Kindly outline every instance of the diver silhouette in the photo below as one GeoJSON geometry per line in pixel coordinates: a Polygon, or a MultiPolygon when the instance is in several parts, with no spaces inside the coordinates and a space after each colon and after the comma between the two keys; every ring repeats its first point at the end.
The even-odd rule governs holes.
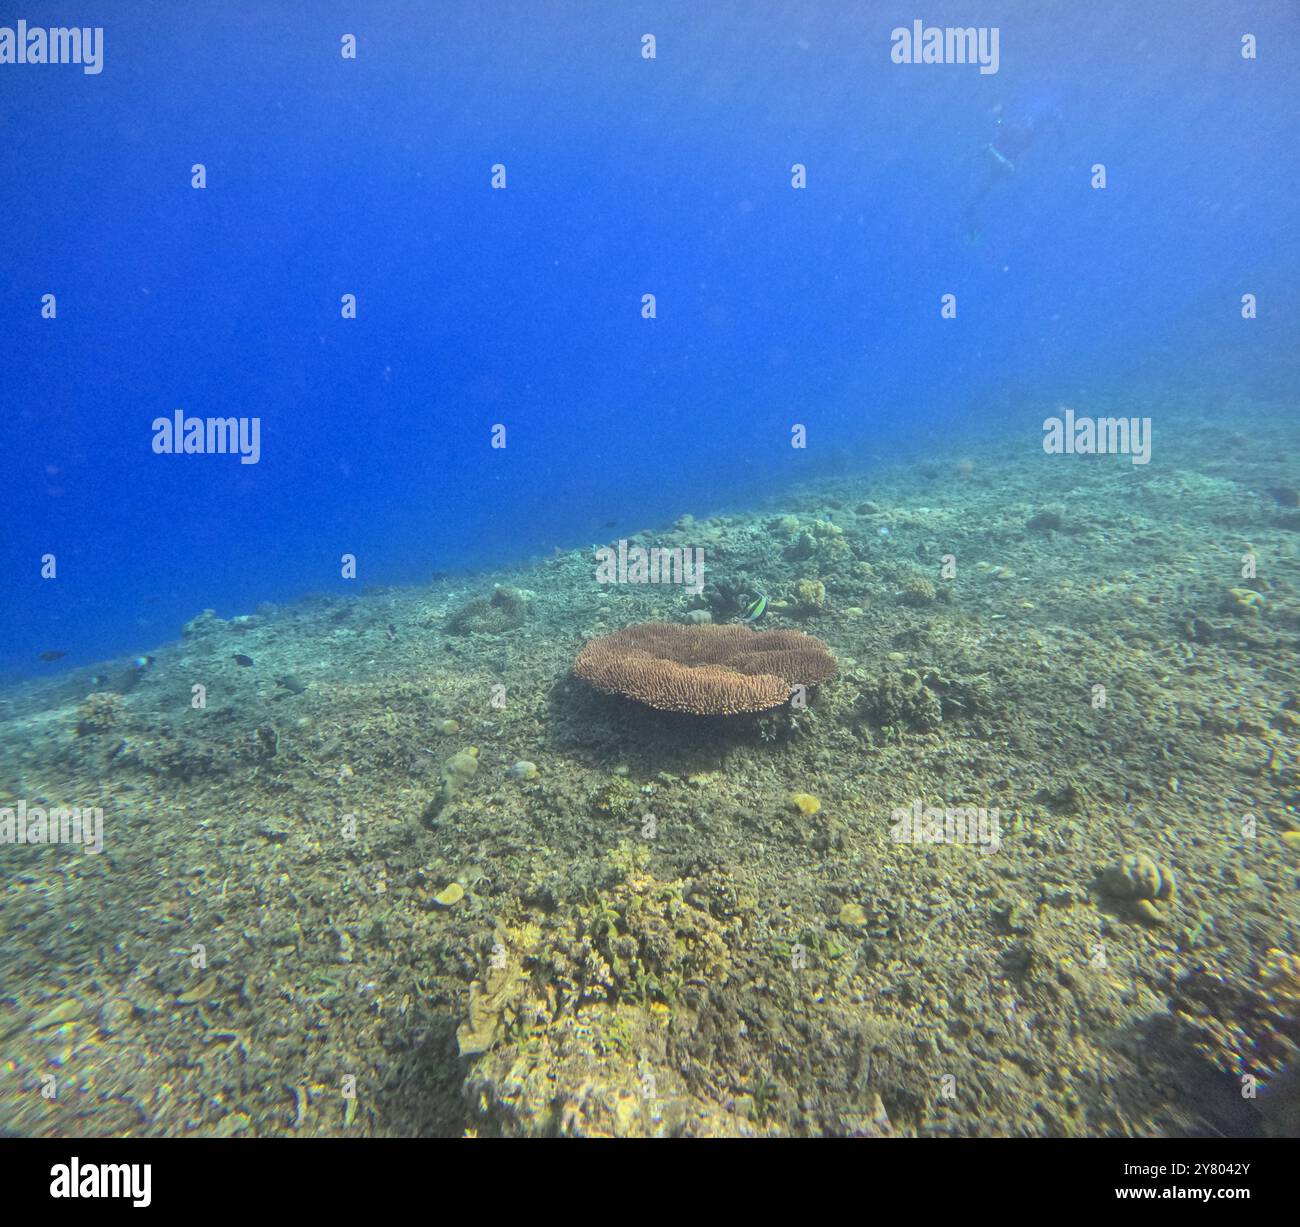
{"type": "Polygon", "coordinates": [[[978,241],[988,199],[995,190],[1015,177],[1028,151],[1039,144],[1044,135],[1051,134],[1057,148],[1062,144],[1064,133],[1059,109],[1050,102],[1038,102],[1022,108],[1009,109],[1000,104],[993,111],[995,130],[991,140],[982,146],[976,156],[982,168],[979,184],[962,211],[967,240],[972,244],[978,241]]]}

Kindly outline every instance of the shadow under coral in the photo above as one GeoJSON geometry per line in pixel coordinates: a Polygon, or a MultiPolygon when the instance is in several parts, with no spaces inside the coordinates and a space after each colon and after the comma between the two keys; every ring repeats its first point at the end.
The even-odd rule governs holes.
{"type": "Polygon", "coordinates": [[[792,734],[796,716],[789,704],[757,714],[703,716],[660,711],[630,699],[602,694],[569,674],[557,680],[548,695],[550,746],[599,767],[619,763],[655,770],[713,769],[734,749],[778,742],[792,734]]]}

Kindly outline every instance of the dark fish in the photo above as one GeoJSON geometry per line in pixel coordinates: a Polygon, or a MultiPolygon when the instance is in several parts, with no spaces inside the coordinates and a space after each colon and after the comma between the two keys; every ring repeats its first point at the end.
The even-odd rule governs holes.
{"type": "Polygon", "coordinates": [[[251,667],[254,663],[252,658],[243,654],[234,654],[232,658],[236,664],[242,667],[251,667]]]}
{"type": "Polygon", "coordinates": [[[46,662],[51,662],[59,660],[66,656],[68,652],[53,650],[40,653],[39,660],[46,662]]]}

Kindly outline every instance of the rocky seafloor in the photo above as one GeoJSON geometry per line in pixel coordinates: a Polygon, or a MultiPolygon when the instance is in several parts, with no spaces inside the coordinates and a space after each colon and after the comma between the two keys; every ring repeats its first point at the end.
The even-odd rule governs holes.
{"type": "Polygon", "coordinates": [[[1297,1132],[1294,1070],[1298,1025],[1300,523],[1290,406],[1170,429],[1149,466],[1118,457],[1054,457],[1003,441],[785,490],[760,509],[685,508],[677,525],[631,536],[631,544],[703,548],[708,582],[697,598],[675,585],[598,585],[590,545],[518,569],[273,607],[231,620],[201,613],[144,668],[123,659],[0,692],[0,805],[103,807],[104,852],[0,844],[0,1126],[33,1135],[1246,1135],[1297,1132]],[[805,709],[721,719],[664,714],[591,691],[568,672],[584,641],[642,620],[736,619],[757,594],[769,597],[761,627],[793,626],[826,641],[840,666],[805,709]],[[895,840],[895,810],[978,806],[998,819],[999,845],[895,840]]]}

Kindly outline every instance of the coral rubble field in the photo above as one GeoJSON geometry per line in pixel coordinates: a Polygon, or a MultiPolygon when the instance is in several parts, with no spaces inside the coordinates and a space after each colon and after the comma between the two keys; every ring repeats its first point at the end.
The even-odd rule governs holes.
{"type": "Polygon", "coordinates": [[[762,507],[686,508],[676,525],[629,535],[630,545],[703,549],[704,588],[595,581],[592,543],[516,569],[279,606],[229,620],[201,612],[146,665],[108,661],[0,691],[0,805],[103,807],[103,852],[1,843],[0,1124],[13,1133],[43,1135],[1167,1135],[1295,1132],[1295,1104],[1285,1088],[1298,1037],[1300,514],[1286,413],[1245,408],[1159,437],[1156,461],[1060,456],[1002,442],[783,490],[762,507]],[[584,643],[646,621],[729,626],[748,614],[756,631],[795,629],[828,645],[838,672],[797,704],[725,716],[660,710],[591,687],[571,672],[584,643]],[[981,840],[961,839],[953,814],[981,814],[981,840]],[[900,813],[941,817],[900,839],[900,813]]]}

